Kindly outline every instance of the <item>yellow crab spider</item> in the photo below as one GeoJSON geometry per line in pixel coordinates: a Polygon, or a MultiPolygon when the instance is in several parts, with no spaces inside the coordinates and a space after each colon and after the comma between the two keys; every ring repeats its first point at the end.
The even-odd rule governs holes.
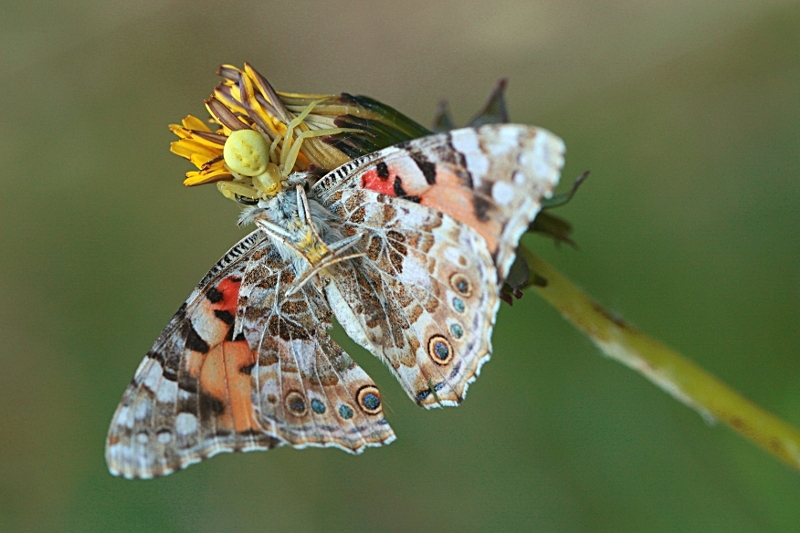
{"type": "Polygon", "coordinates": [[[315,106],[325,100],[317,100],[308,105],[303,111],[288,124],[285,135],[278,134],[271,145],[265,136],[256,130],[246,129],[232,131],[226,140],[223,150],[223,157],[225,164],[239,183],[226,182],[218,184],[218,188],[226,197],[233,198],[237,196],[253,199],[257,197],[267,198],[275,195],[283,189],[285,179],[292,173],[304,139],[360,130],[344,128],[334,128],[302,132],[294,139],[294,131],[305,119],[315,106]],[[280,159],[276,154],[277,147],[282,141],[280,159]],[[280,167],[273,161],[280,161],[280,167]]]}
{"type": "Polygon", "coordinates": [[[263,135],[251,129],[233,130],[224,144],[223,155],[226,166],[233,172],[250,177],[258,175],[266,171],[267,165],[270,161],[269,147],[263,135]]]}
{"type": "Polygon", "coordinates": [[[254,186],[257,191],[267,196],[273,196],[281,190],[281,174],[276,164],[270,161],[270,147],[262,134],[254,130],[248,129],[232,131],[225,143],[223,150],[223,157],[226,165],[235,177],[244,177],[251,178],[254,186]]]}

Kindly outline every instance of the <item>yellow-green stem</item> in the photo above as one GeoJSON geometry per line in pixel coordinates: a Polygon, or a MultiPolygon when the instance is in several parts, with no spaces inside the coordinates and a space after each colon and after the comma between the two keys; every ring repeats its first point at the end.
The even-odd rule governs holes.
{"type": "Polygon", "coordinates": [[[676,398],[697,410],[702,416],[720,420],[751,441],[800,471],[800,430],[754,404],[712,375],[673,350],[654,340],[617,318],[598,304],[550,265],[526,249],[520,247],[531,270],[548,281],[545,287],[532,286],[545,300],[559,310],[563,316],[583,332],[608,356],[639,372],[676,398]]]}

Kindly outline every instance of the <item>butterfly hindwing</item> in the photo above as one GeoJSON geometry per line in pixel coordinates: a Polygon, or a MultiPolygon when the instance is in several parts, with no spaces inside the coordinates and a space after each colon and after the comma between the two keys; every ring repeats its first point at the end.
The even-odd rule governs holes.
{"type": "Polygon", "coordinates": [[[334,446],[357,453],[365,447],[387,444],[396,437],[384,418],[380,393],[372,380],[330,337],[327,330],[331,327],[331,309],[321,292],[311,283],[288,297],[284,295],[296,277],[292,269],[272,247],[257,251],[243,279],[237,321],[242,327],[242,333],[258,356],[252,373],[259,417],[264,427],[295,447],[314,446],[334,446]]]}
{"type": "Polygon", "coordinates": [[[427,407],[459,404],[468,386],[491,351],[490,337],[498,302],[497,272],[483,238],[470,227],[436,210],[409,202],[398,202],[392,198],[369,190],[350,189],[337,192],[328,208],[343,221],[341,228],[345,235],[365,234],[356,249],[365,255],[356,261],[339,263],[331,273],[327,294],[338,319],[350,336],[388,364],[412,399],[427,407]]]}

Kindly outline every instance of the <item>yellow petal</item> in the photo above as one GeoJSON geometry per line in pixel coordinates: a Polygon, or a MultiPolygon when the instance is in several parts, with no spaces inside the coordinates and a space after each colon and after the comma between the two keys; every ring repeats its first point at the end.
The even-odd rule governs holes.
{"type": "Polygon", "coordinates": [[[221,169],[209,172],[197,171],[191,171],[186,173],[186,178],[183,183],[186,187],[199,185],[226,180],[232,180],[233,178],[231,174],[224,167],[221,169]]]}
{"type": "Polygon", "coordinates": [[[185,129],[202,131],[207,132],[211,131],[205,123],[200,119],[191,115],[187,115],[187,117],[183,119],[182,123],[185,129]]]}
{"type": "Polygon", "coordinates": [[[224,145],[225,144],[224,140],[221,142],[214,140],[204,138],[201,134],[206,132],[189,132],[190,135],[188,139],[197,144],[208,148],[215,152],[221,153],[224,145]]]}
{"type": "Polygon", "coordinates": [[[192,158],[198,155],[204,158],[203,164],[204,163],[221,155],[221,150],[215,150],[189,139],[184,139],[172,142],[170,145],[170,151],[175,154],[194,162],[192,158]]]}
{"type": "Polygon", "coordinates": [[[181,139],[185,139],[191,137],[191,132],[180,125],[176,124],[170,124],[169,127],[170,132],[171,132],[177,136],[181,139]]]}

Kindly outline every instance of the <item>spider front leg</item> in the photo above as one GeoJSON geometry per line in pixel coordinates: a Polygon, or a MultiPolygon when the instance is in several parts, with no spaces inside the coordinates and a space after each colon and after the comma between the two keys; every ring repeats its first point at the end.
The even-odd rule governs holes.
{"type": "MultiPolygon", "coordinates": [[[[281,175],[285,177],[292,173],[295,164],[300,152],[303,142],[307,139],[316,137],[332,135],[349,132],[357,132],[361,130],[349,128],[327,128],[313,131],[311,130],[302,131],[295,139],[294,134],[295,129],[304,124],[304,121],[314,108],[318,104],[325,101],[325,99],[321,99],[312,102],[296,117],[288,124],[281,148],[281,152],[279,160],[281,175]]],[[[270,149],[273,154],[281,138],[280,134],[272,144],[270,149]]],[[[304,127],[310,127],[306,123],[304,127]]]]}
{"type": "Polygon", "coordinates": [[[294,143],[288,153],[286,161],[282,166],[282,173],[290,172],[293,167],[300,152],[303,141],[310,138],[333,135],[341,133],[358,132],[362,130],[350,128],[332,128],[328,129],[325,129],[313,131],[305,131],[298,135],[294,143]]]}

